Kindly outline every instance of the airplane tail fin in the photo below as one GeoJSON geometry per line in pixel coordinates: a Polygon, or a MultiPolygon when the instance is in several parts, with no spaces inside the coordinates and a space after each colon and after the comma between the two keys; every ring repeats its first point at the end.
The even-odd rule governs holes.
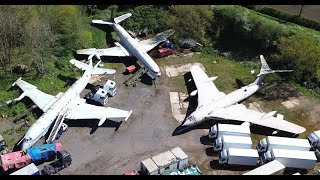
{"type": "Polygon", "coordinates": [[[264,79],[265,75],[267,74],[279,72],[291,72],[294,70],[272,70],[267,63],[263,55],[260,55],[261,65],[260,73],[256,76],[259,77],[255,80],[254,84],[261,84],[263,79],[264,79]]]}
{"type": "Polygon", "coordinates": [[[274,70],[270,69],[270,68],[267,63],[263,55],[260,55],[261,65],[262,63],[260,73],[256,76],[262,76],[260,75],[266,74],[280,72],[291,72],[294,70],[274,70]]]}
{"type": "Polygon", "coordinates": [[[86,70],[91,69],[91,74],[114,74],[116,71],[113,69],[98,68],[97,66],[99,65],[101,61],[100,56],[97,55],[97,54],[93,54],[88,57],[89,63],[89,64],[84,63],[75,59],[71,59],[69,62],[77,67],[82,70],[86,70]],[[92,64],[92,57],[95,56],[99,59],[99,61],[94,67],[92,64]]]}
{"type": "Polygon", "coordinates": [[[126,19],[132,15],[131,13],[126,13],[128,14],[125,14],[121,16],[117,17],[112,20],[92,20],[92,23],[97,24],[106,24],[111,25],[115,23],[117,24],[126,19]]]}

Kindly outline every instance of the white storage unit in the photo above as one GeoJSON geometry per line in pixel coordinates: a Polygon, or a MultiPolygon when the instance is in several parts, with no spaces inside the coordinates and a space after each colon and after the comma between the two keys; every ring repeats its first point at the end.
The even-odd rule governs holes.
{"type": "Polygon", "coordinates": [[[178,162],[177,167],[179,169],[181,169],[187,166],[188,164],[188,156],[180,149],[182,148],[177,147],[171,150],[172,153],[176,158],[178,162]]]}
{"type": "Polygon", "coordinates": [[[146,159],[142,161],[141,162],[141,172],[142,170],[145,174],[150,175],[159,175],[158,167],[155,163],[151,158],[147,158],[149,159],[146,159]]]}
{"type": "Polygon", "coordinates": [[[274,160],[270,162],[252,170],[242,175],[282,175],[284,173],[285,167],[285,166],[278,161],[276,160],[274,160]]]}
{"type": "Polygon", "coordinates": [[[171,171],[175,169],[177,169],[177,160],[175,156],[170,152],[172,151],[166,151],[151,158],[159,168],[159,174],[163,174],[165,170],[167,170],[171,171]]]}

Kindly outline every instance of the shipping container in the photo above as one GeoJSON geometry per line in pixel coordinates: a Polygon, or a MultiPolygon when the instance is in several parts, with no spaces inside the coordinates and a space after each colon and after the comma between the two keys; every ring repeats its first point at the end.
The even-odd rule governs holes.
{"type": "Polygon", "coordinates": [[[159,175],[158,167],[155,163],[151,158],[147,158],[149,159],[146,159],[142,161],[141,162],[141,170],[144,174],[149,175],[159,175]]]}
{"type": "Polygon", "coordinates": [[[180,169],[185,167],[188,166],[188,156],[180,149],[182,148],[177,147],[171,150],[172,154],[174,154],[174,155],[176,158],[178,162],[177,161],[178,165],[177,163],[177,168],[180,169]]]}
{"type": "Polygon", "coordinates": [[[160,174],[163,174],[165,170],[167,170],[171,171],[175,169],[177,169],[177,162],[176,158],[170,151],[166,151],[151,158],[159,168],[160,174]]]}
{"type": "Polygon", "coordinates": [[[285,166],[278,161],[276,160],[274,160],[270,162],[263,165],[248,172],[242,175],[282,175],[284,173],[285,167],[285,166]]]}

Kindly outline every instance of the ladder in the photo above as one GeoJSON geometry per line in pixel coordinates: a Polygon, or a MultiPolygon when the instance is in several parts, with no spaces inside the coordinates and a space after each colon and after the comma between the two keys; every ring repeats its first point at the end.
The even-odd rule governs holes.
{"type": "Polygon", "coordinates": [[[136,72],[128,79],[122,84],[128,85],[127,86],[136,82],[139,78],[141,76],[149,70],[143,66],[139,61],[136,62],[140,65],[140,69],[136,72]]]}
{"type": "Polygon", "coordinates": [[[59,114],[51,131],[49,136],[46,141],[48,143],[52,143],[55,139],[60,128],[61,128],[63,121],[64,120],[66,115],[68,114],[66,113],[59,113],[59,114]]]}

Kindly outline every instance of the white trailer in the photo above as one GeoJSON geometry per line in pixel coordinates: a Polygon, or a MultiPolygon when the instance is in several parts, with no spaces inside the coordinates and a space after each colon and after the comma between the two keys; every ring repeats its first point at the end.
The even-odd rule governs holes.
{"type": "Polygon", "coordinates": [[[308,140],[306,139],[293,138],[283,137],[271,136],[266,137],[268,138],[262,138],[264,139],[260,140],[257,146],[258,153],[259,152],[265,152],[270,150],[274,148],[275,149],[283,149],[294,150],[309,151],[311,147],[308,140]]]}
{"type": "Polygon", "coordinates": [[[274,160],[268,163],[258,167],[242,175],[282,175],[284,173],[285,167],[285,166],[278,161],[276,160],[274,160]]]}
{"type": "Polygon", "coordinates": [[[320,130],[316,131],[315,131],[312,133],[307,137],[310,143],[310,145],[313,147],[310,149],[314,150],[318,148],[320,148],[320,130]]]}
{"type": "Polygon", "coordinates": [[[270,151],[268,151],[263,154],[261,158],[260,164],[264,164],[274,160],[276,159],[277,160],[281,163],[287,168],[294,169],[304,169],[308,170],[309,169],[313,169],[317,161],[317,159],[314,152],[310,151],[289,150],[281,149],[273,149],[270,151]]]}
{"type": "Polygon", "coordinates": [[[223,149],[219,154],[219,164],[224,165],[236,165],[253,166],[257,166],[258,164],[259,156],[257,150],[253,149],[247,149],[233,148],[229,148],[227,149],[223,149]]]}
{"type": "Polygon", "coordinates": [[[214,141],[213,146],[214,151],[221,151],[222,149],[231,148],[238,148],[247,149],[251,149],[252,145],[252,142],[251,137],[241,136],[227,135],[224,135],[220,136],[214,141]]]}
{"type": "Polygon", "coordinates": [[[213,126],[210,129],[208,136],[209,138],[216,139],[218,136],[223,135],[229,135],[246,136],[250,136],[251,132],[250,131],[250,127],[246,125],[241,125],[223,124],[217,124],[213,126]]]}

